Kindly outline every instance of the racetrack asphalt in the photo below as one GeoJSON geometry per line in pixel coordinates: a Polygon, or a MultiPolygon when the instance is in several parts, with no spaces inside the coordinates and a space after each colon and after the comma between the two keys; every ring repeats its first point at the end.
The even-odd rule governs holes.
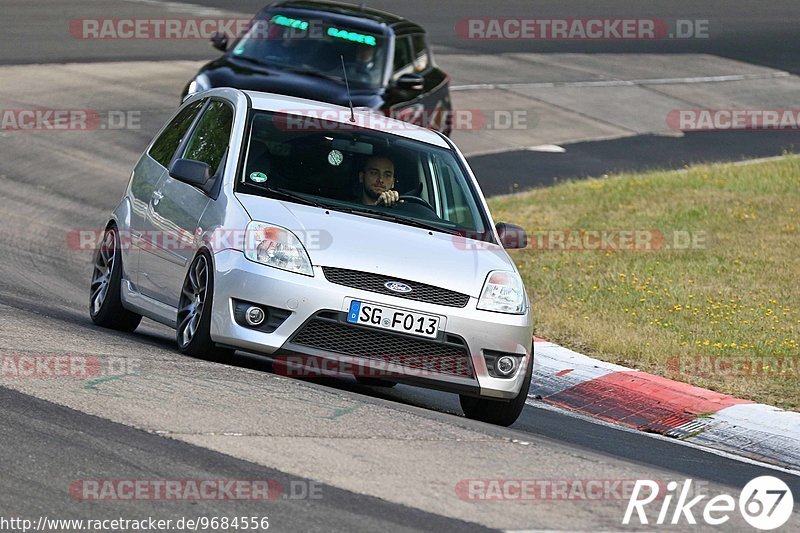
{"type": "Polygon", "coordinates": [[[681,137],[673,137],[650,134],[599,141],[586,141],[561,145],[565,152],[526,150],[517,150],[494,154],[471,156],[468,161],[476,175],[482,178],[481,185],[484,194],[493,195],[519,192],[529,188],[553,185],[562,181],[590,177],[601,177],[607,174],[665,169],[679,169],[692,164],[722,161],[733,161],[778,156],[788,153],[796,153],[800,147],[800,131],[761,131],[757,132],[726,131],[722,132],[690,132],[681,137]]]}
{"type": "MultiPolygon", "coordinates": [[[[331,531],[331,526],[343,531],[485,531],[483,527],[467,522],[446,518],[365,495],[338,489],[310,479],[303,479],[216,452],[115,423],[0,387],[0,422],[4,430],[0,433],[0,445],[4,450],[4,474],[0,491],[0,505],[7,519],[9,514],[37,521],[40,515],[52,519],[84,519],[107,520],[123,517],[134,521],[150,517],[177,522],[181,518],[250,516],[268,520],[270,530],[331,531]],[[197,501],[147,500],[136,501],[80,500],[82,493],[66,490],[79,482],[110,479],[143,480],[259,480],[281,488],[267,500],[246,500],[228,499],[197,501]]],[[[120,489],[118,496],[125,498],[127,493],[120,489]]]]}
{"type": "MultiPolygon", "coordinates": [[[[128,361],[137,371],[118,373],[103,379],[1,377],[0,385],[21,393],[153,434],[149,460],[154,464],[171,462],[169,450],[158,450],[158,441],[178,440],[302,479],[316,479],[328,486],[432,514],[497,528],[564,528],[563,513],[570,514],[568,529],[618,528],[624,509],[622,500],[567,502],[473,502],[460,498],[454,488],[466,479],[508,479],[625,480],[646,478],[704,481],[715,491],[734,492],[755,475],[773,473],[796,486],[794,476],[653,437],[596,424],[541,407],[533,398],[516,424],[507,430],[464,419],[454,396],[402,386],[389,391],[335,381],[300,381],[273,374],[265,361],[242,354],[222,365],[184,357],[176,353],[172,331],[146,320],[132,336],[111,332],[92,326],[86,310],[91,253],[77,248],[67,237],[76,230],[99,228],[120,196],[139,151],[169,109],[170,86],[157,78],[163,64],[139,65],[129,76],[148,74],[149,83],[92,93],[84,86],[104,79],[111,66],[65,67],[62,77],[51,78],[66,106],[116,109],[121,101],[143,111],[140,129],[76,132],[7,132],[0,143],[0,244],[6,251],[0,261],[0,344],[6,357],[29,354],[71,355],[128,361]]],[[[21,487],[41,486],[45,471],[61,474],[48,490],[69,490],[63,480],[86,475],[70,461],[38,449],[64,446],[61,434],[42,430],[26,440],[28,447],[9,447],[9,460],[26,464],[24,458],[33,453],[41,468],[22,468],[10,481],[21,487]]],[[[122,457],[114,469],[101,462],[95,471],[116,479],[143,477],[132,448],[114,449],[122,457]]],[[[329,514],[329,508],[311,501],[303,511],[312,523],[329,514]]],[[[132,503],[114,507],[128,517],[139,516],[147,504],[132,503]]],[[[80,433],[87,422],[77,415],[64,418],[67,430],[80,433]]],[[[8,509],[33,509],[11,491],[8,509]]],[[[24,432],[24,418],[9,421],[8,436],[24,432]]],[[[16,82],[27,87],[27,78],[16,70],[16,82]]],[[[292,531],[296,524],[287,513],[285,528],[292,531]]],[[[76,452],[91,460],[91,449],[76,452]]],[[[80,509],[95,509],[84,501],[80,509]]],[[[201,475],[187,470],[184,477],[201,475]]]]}
{"type": "MultiPolygon", "coordinates": [[[[235,515],[252,508],[243,502],[200,502],[190,505],[172,502],[78,502],[68,495],[69,482],[84,478],[272,478],[285,481],[314,479],[323,483],[323,500],[281,501],[267,507],[274,530],[470,529],[484,526],[507,529],[618,530],[624,508],[623,501],[474,502],[459,498],[454,487],[464,479],[679,480],[690,478],[706,483],[710,491],[735,493],[757,475],[777,475],[800,495],[799,477],[661,439],[597,424],[537,405],[534,398],[512,428],[497,428],[465,419],[452,395],[400,386],[391,390],[364,387],[348,381],[301,381],[274,375],[265,360],[242,354],[222,365],[179,356],[175,349],[172,331],[147,321],[131,336],[93,327],[86,313],[90,254],[66,246],[69,231],[99,227],[122,193],[131,168],[150,136],[176,104],[176,79],[185,77],[210,51],[193,43],[86,46],[55,30],[58,21],[86,15],[97,3],[13,2],[9,5],[23,14],[0,49],[5,64],[146,59],[191,59],[176,77],[172,62],[126,69],[124,62],[91,72],[79,67],[62,67],[51,82],[54,66],[30,75],[49,80],[38,86],[17,73],[0,81],[2,108],[26,105],[26,98],[53,98],[54,106],[141,110],[141,128],[114,131],[5,133],[0,138],[0,245],[5,251],[0,259],[0,344],[4,357],[22,354],[77,354],[130,361],[138,370],[107,381],[0,377],[2,443],[6,468],[0,500],[3,515],[78,517],[127,516],[235,515]]],[[[563,173],[547,154],[524,152],[472,158],[477,168],[492,161],[535,170],[535,185],[588,168],[598,171],[620,162],[634,145],[665,150],[664,164],[681,164],[684,152],[670,151],[669,143],[702,144],[703,133],[681,139],[636,137],[604,144],[564,144],[577,157],[563,173]],[[598,164],[605,153],[617,156],[598,164]]],[[[793,3],[779,2],[760,10],[752,24],[752,47],[773,52],[770,67],[793,71],[792,58],[780,51],[793,3]]],[[[444,32],[455,16],[481,16],[485,3],[458,3],[458,9],[431,8],[416,2],[405,4],[406,13],[444,32]]],[[[176,12],[152,2],[117,2],[121,15],[176,12]]],[[[729,3],[732,28],[743,25],[753,3],[729,3]]],[[[529,3],[514,2],[491,12],[526,16],[529,3]]],[[[486,53],[518,51],[514,43],[474,44],[486,53]]],[[[686,1],[664,15],[701,14],[686,1]]],[[[474,49],[452,38],[442,40],[448,52],[474,49]]],[[[583,3],[562,4],[548,12],[579,13],[583,3]]],[[[732,135],[733,159],[749,154],[732,135]]],[[[729,56],[747,47],[727,39],[729,56]]],[[[619,2],[603,13],[622,13],[627,3],[619,2]]],[[[252,12],[254,3],[241,2],[236,11],[252,12]]],[[[783,146],[789,137],[775,132],[774,142],[783,146]]],[[[741,520],[734,520],[729,530],[746,530],[741,520]]],[[[777,147],[766,141],[763,156],[777,147]]]]}

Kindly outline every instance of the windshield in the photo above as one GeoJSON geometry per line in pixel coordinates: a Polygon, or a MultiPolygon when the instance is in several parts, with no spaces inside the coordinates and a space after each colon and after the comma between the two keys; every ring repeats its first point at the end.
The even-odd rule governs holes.
{"type": "Polygon", "coordinates": [[[264,19],[256,20],[248,31],[236,44],[231,52],[232,56],[269,66],[326,77],[343,82],[342,57],[344,61],[348,80],[354,87],[382,87],[387,55],[387,41],[383,36],[337,24],[318,17],[289,16],[276,12],[268,12],[264,19]]]}
{"type": "Polygon", "coordinates": [[[236,191],[318,206],[478,239],[493,241],[492,233],[488,229],[488,219],[478,194],[453,151],[383,132],[358,128],[322,117],[317,119],[297,115],[252,111],[248,136],[245,143],[245,165],[236,184],[236,191]],[[381,193],[389,190],[398,191],[401,201],[391,206],[382,205],[378,200],[381,193]]]}

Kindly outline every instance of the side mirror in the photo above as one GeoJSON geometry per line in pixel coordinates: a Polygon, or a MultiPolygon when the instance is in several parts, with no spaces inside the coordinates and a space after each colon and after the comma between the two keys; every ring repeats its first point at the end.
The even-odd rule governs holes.
{"type": "Polygon", "coordinates": [[[211,176],[211,167],[206,163],[200,161],[185,159],[177,159],[169,170],[170,176],[182,182],[202,188],[209,180],[211,176]]]}
{"type": "Polygon", "coordinates": [[[229,41],[228,37],[221,33],[215,32],[212,36],[210,40],[213,47],[223,52],[227,51],[229,41]]]}
{"type": "Polygon", "coordinates": [[[506,249],[521,249],[527,247],[528,242],[527,233],[525,229],[519,226],[500,222],[496,224],[496,229],[502,245],[506,249]]]}
{"type": "Polygon", "coordinates": [[[404,74],[398,78],[396,84],[397,88],[404,90],[413,91],[422,91],[424,88],[424,81],[423,77],[417,74],[404,74]]]}

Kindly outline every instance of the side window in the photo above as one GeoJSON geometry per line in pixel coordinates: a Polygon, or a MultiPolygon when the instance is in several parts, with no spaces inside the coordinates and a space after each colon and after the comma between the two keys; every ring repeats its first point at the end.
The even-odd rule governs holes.
{"type": "Polygon", "coordinates": [[[170,123],[152,146],[148,153],[155,160],[164,167],[168,167],[174,154],[203,104],[205,100],[198,100],[198,101],[184,108],[170,123]]]}
{"type": "Polygon", "coordinates": [[[415,72],[420,73],[426,71],[428,68],[430,63],[428,49],[426,43],[425,34],[417,34],[412,36],[414,59],[414,68],[415,72]]]}
{"type": "Polygon", "coordinates": [[[449,160],[434,156],[431,162],[433,172],[436,177],[442,204],[442,219],[457,224],[463,227],[471,227],[478,228],[482,231],[483,226],[480,222],[481,218],[473,197],[467,191],[464,184],[457,177],[459,173],[455,166],[455,161],[449,160]]]}
{"type": "Polygon", "coordinates": [[[407,36],[398,36],[395,41],[395,51],[393,67],[393,79],[398,79],[401,75],[413,72],[413,63],[414,61],[410,38],[407,36]]]}
{"type": "Polygon", "coordinates": [[[206,162],[211,168],[211,176],[215,175],[228,147],[233,121],[233,109],[230,105],[220,101],[212,101],[203,114],[187,143],[182,158],[206,162]]]}

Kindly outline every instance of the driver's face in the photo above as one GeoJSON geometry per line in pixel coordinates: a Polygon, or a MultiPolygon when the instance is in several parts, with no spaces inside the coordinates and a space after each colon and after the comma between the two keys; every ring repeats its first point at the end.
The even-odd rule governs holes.
{"type": "Polygon", "coordinates": [[[357,52],[357,62],[364,64],[368,63],[373,60],[375,54],[374,52],[374,48],[366,46],[360,46],[357,52]]]}
{"type": "Polygon", "coordinates": [[[393,189],[395,182],[393,162],[386,158],[379,157],[375,158],[370,158],[366,163],[360,175],[366,194],[375,199],[383,192],[393,189]]]}

